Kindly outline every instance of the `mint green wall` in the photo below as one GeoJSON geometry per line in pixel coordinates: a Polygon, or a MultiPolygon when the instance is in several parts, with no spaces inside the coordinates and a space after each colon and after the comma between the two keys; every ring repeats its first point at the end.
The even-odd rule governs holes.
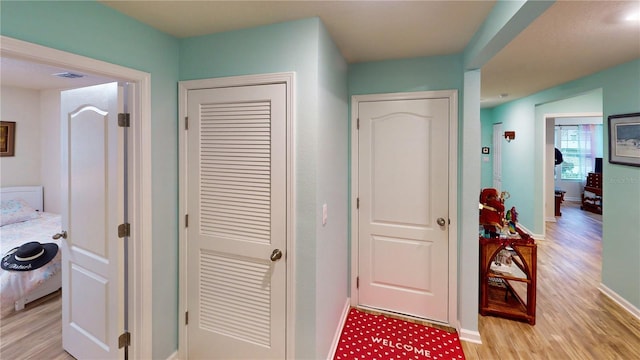
{"type": "Polygon", "coordinates": [[[318,225],[316,231],[316,347],[315,359],[327,359],[331,350],[331,345],[336,330],[340,325],[342,312],[348,297],[348,280],[350,276],[348,265],[348,198],[348,161],[349,155],[347,147],[349,136],[347,80],[347,64],[324,26],[321,26],[319,47],[318,138],[317,164],[318,171],[317,192],[316,221],[321,224],[323,204],[327,204],[328,215],[326,226],[318,225]]]}
{"type": "MultiPolygon", "coordinates": [[[[502,122],[505,130],[517,130],[517,138],[503,148],[503,187],[511,193],[510,203],[519,208],[521,222],[535,233],[542,233],[544,226],[542,196],[542,158],[544,152],[542,138],[544,130],[543,111],[536,112],[537,105],[545,104],[602,89],[602,108],[604,119],[613,114],[640,112],[640,60],[635,60],[497,107],[493,109],[493,122],[502,122]]],[[[603,172],[603,256],[602,283],[636,307],[640,307],[640,264],[637,259],[640,254],[640,174],[640,168],[611,164],[605,161],[603,172]]],[[[608,129],[605,123],[604,145],[606,158],[608,158],[608,129]]]]}
{"type": "Polygon", "coordinates": [[[490,155],[481,154],[481,188],[493,187],[493,157],[494,153],[493,140],[493,109],[481,109],[481,147],[490,147],[490,155]],[[485,158],[489,160],[485,162],[485,158]]]}
{"type": "Polygon", "coordinates": [[[2,35],[82,55],[151,73],[152,141],[152,198],[154,209],[152,224],[153,248],[153,349],[153,358],[166,358],[177,349],[177,276],[178,272],[177,263],[177,140],[176,118],[177,114],[178,44],[177,40],[96,2],[58,1],[2,1],[0,29],[2,35]]]}
{"type": "MultiPolygon", "coordinates": [[[[537,198],[542,195],[543,187],[543,165],[544,149],[542,141],[546,124],[544,120],[545,114],[580,113],[602,113],[602,90],[598,88],[584,92],[577,92],[575,96],[563,97],[534,105],[533,114],[536,123],[535,136],[528,136],[532,133],[516,131],[516,140],[502,143],[503,160],[502,164],[503,180],[503,189],[511,194],[511,198],[507,202],[508,207],[515,206],[519,211],[521,222],[524,226],[538,236],[542,236],[544,232],[544,198],[537,198]],[[535,169],[536,179],[531,179],[525,184],[517,179],[521,166],[519,160],[522,155],[535,160],[535,165],[530,168],[535,169]],[[528,140],[534,141],[536,147],[541,149],[541,154],[532,154],[529,147],[531,144],[528,140]],[[511,190],[519,185],[530,187],[536,191],[511,190]]],[[[488,144],[492,144],[493,123],[503,123],[503,131],[513,130],[507,127],[518,127],[527,120],[512,117],[507,119],[503,116],[497,116],[505,105],[490,109],[484,109],[482,137],[488,144]]],[[[493,175],[493,160],[490,156],[490,162],[482,162],[483,187],[492,187],[493,175]]]]}
{"type": "Polygon", "coordinates": [[[602,89],[598,88],[569,98],[553,101],[538,105],[536,105],[536,119],[541,119],[546,114],[576,113],[581,112],[600,113],[603,109],[603,98],[602,89]]]}
{"type": "MultiPolygon", "coordinates": [[[[608,163],[608,161],[603,163],[603,258],[602,283],[636,307],[640,309],[640,239],[640,167],[632,167],[608,163]]],[[[604,119],[611,115],[636,112],[640,112],[640,59],[633,62],[616,67],[590,77],[589,80],[603,82],[603,107],[604,119]]],[[[606,119],[604,146],[606,159],[609,153],[608,128],[608,122],[606,119]]]]}
{"type": "Polygon", "coordinates": [[[456,89],[460,91],[462,87],[462,60],[460,55],[428,57],[350,64],[348,73],[349,85],[349,95],[400,92],[424,91],[431,90],[456,89]]]}
{"type": "Polygon", "coordinates": [[[346,300],[346,200],[346,128],[347,124],[346,103],[346,65],[319,19],[308,19],[185,39],[180,42],[180,80],[292,71],[296,72],[294,131],[295,187],[296,287],[296,358],[316,358],[320,355],[326,357],[333,333],[328,334],[328,329],[337,327],[336,307],[343,307],[346,300]],[[321,226],[322,205],[326,201],[329,211],[328,226],[321,226]]]}

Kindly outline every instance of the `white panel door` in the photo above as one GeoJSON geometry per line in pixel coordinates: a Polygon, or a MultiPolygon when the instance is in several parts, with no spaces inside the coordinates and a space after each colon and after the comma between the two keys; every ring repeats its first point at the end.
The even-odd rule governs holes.
{"type": "Polygon", "coordinates": [[[189,359],[225,359],[234,358],[257,359],[285,359],[286,289],[286,122],[285,102],[286,88],[284,84],[191,90],[187,94],[189,126],[187,138],[188,168],[187,210],[189,215],[187,254],[187,304],[189,319],[187,329],[189,359]]]}
{"type": "Polygon", "coordinates": [[[123,267],[122,240],[117,237],[117,226],[123,221],[124,193],[123,130],[118,127],[117,116],[119,110],[117,82],[85,88],[65,91],[61,93],[62,135],[62,227],[68,236],[62,243],[62,258],[63,348],[77,359],[120,358],[123,352],[118,350],[118,336],[123,328],[123,317],[124,289],[121,271],[123,267]]]}
{"type": "Polygon", "coordinates": [[[444,322],[448,322],[448,217],[448,180],[449,99],[417,99],[367,102],[359,102],[360,127],[358,136],[359,152],[359,285],[358,304],[444,322]]]}

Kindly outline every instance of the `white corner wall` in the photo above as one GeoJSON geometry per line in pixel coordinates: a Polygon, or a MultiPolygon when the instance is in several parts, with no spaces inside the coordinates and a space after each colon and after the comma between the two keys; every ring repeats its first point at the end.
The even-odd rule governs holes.
{"type": "Polygon", "coordinates": [[[31,186],[40,184],[40,167],[41,163],[40,156],[41,147],[40,142],[40,91],[2,86],[1,91],[0,117],[2,121],[16,122],[15,157],[0,157],[0,186],[4,187],[13,186],[31,186]]]}
{"type": "Polygon", "coordinates": [[[60,91],[56,90],[46,90],[40,92],[40,128],[41,132],[40,141],[41,148],[40,155],[41,162],[40,167],[40,181],[44,189],[44,205],[45,211],[60,214],[62,209],[60,192],[61,188],[61,175],[60,171],[61,165],[61,144],[60,140],[61,136],[60,119],[60,91]]]}
{"type": "Polygon", "coordinates": [[[14,157],[0,157],[0,183],[1,187],[40,185],[44,186],[44,208],[45,212],[60,213],[61,209],[60,190],[60,92],[56,90],[37,90],[3,86],[2,90],[1,117],[2,121],[16,121],[16,148],[14,157]]]}

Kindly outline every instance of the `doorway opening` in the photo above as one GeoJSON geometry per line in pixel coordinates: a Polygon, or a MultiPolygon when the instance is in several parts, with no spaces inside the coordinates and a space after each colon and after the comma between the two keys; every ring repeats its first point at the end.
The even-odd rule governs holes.
{"type": "Polygon", "coordinates": [[[151,272],[142,270],[151,268],[151,221],[152,217],[151,196],[151,171],[150,74],[90,58],[3,36],[0,39],[0,56],[20,60],[31,64],[58,67],[67,71],[91,74],[111,81],[128,82],[134,84],[135,91],[132,95],[132,108],[131,115],[136,121],[132,121],[130,136],[133,145],[130,151],[129,158],[133,165],[129,197],[134,205],[129,214],[131,226],[131,239],[129,263],[129,297],[130,311],[129,332],[134,334],[129,352],[134,358],[151,358],[151,314],[152,306],[151,272]]]}
{"type": "Polygon", "coordinates": [[[555,222],[561,211],[561,203],[559,209],[556,209],[556,190],[561,192],[565,201],[580,202],[587,177],[587,173],[581,174],[589,169],[596,170],[596,158],[603,158],[602,113],[584,112],[569,113],[547,114],[543,117],[545,122],[544,140],[543,191],[544,217],[546,222],[555,222]],[[560,131],[563,127],[577,130],[567,135],[565,140],[560,139],[560,131]],[[556,165],[555,157],[555,149],[559,149],[562,154],[563,150],[563,164],[556,165]],[[582,153],[579,149],[587,147],[589,149],[588,153],[582,153]],[[582,127],[586,129],[580,134],[582,127]],[[596,129],[599,124],[600,130],[596,129]]]}

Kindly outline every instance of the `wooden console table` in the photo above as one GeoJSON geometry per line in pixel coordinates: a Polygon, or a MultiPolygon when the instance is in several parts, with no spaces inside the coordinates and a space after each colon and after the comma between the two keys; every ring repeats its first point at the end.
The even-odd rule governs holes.
{"type": "Polygon", "coordinates": [[[535,326],[536,298],[536,280],[537,246],[532,238],[527,234],[518,229],[520,234],[511,238],[490,238],[480,237],[480,298],[479,311],[482,316],[491,315],[526,322],[535,326]]]}

